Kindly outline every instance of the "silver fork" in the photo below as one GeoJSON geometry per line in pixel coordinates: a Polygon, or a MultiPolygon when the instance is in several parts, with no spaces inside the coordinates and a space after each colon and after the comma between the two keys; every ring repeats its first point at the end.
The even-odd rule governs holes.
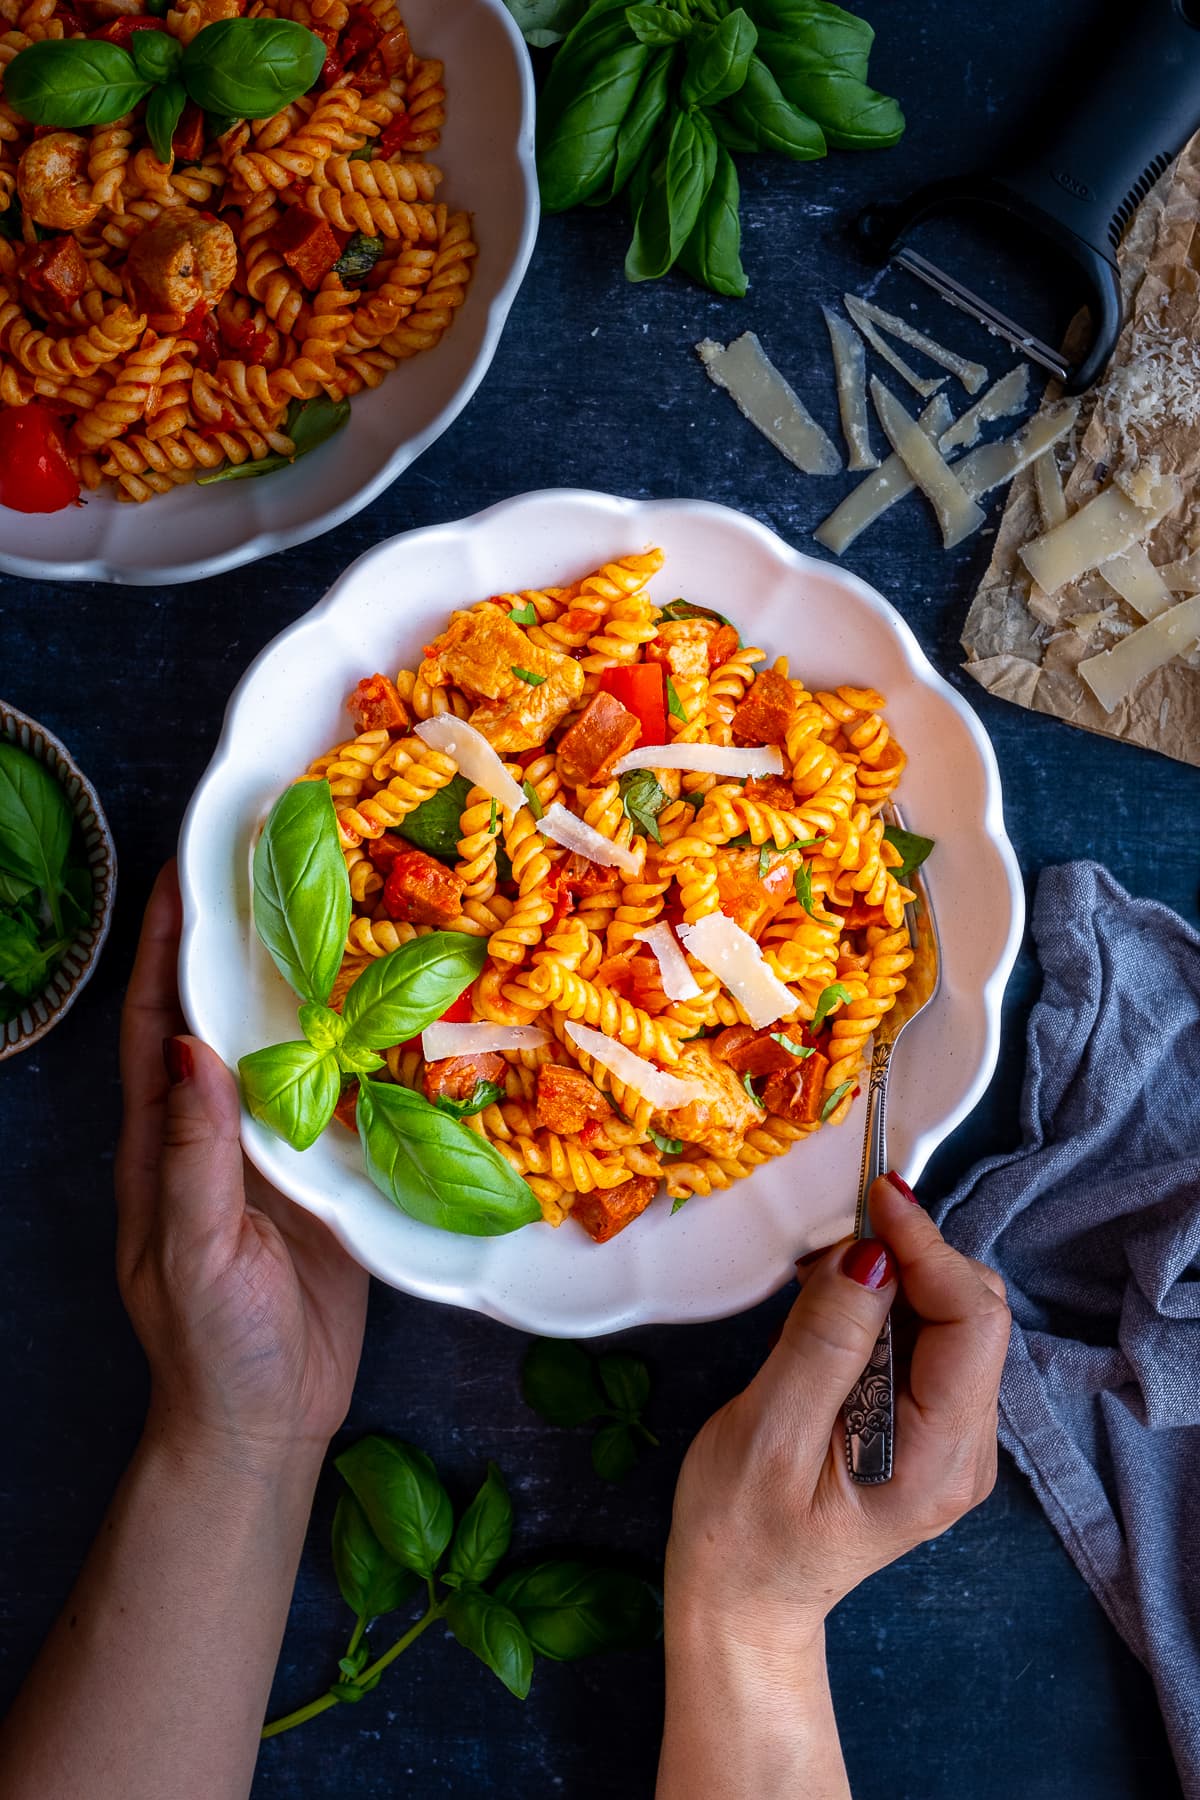
{"type": "MultiPolygon", "coordinates": [[[[889,1168],[886,1129],[887,1088],[892,1054],[907,1025],[936,997],[941,981],[940,946],[935,916],[926,881],[919,867],[904,879],[917,898],[905,906],[905,919],[914,959],[895,1005],[884,1015],[873,1041],[859,1191],[854,1228],[855,1239],[872,1236],[867,1196],[872,1182],[889,1168]]],[[[891,1317],[889,1312],[868,1363],[844,1406],[847,1463],[852,1480],[861,1484],[880,1484],[892,1479],[895,1424],[891,1317]]],[[[888,822],[904,830],[899,810],[890,802],[883,810],[888,822]]]]}

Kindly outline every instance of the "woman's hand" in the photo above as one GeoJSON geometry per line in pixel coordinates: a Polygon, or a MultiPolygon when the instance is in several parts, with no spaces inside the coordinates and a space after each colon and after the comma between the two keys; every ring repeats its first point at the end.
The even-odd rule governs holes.
{"type": "Polygon", "coordinates": [[[161,872],[149,903],[122,1019],[121,1059],[126,1111],[117,1155],[118,1273],[123,1298],[152,1369],[151,1431],[184,1453],[212,1452],[231,1461],[272,1466],[296,1454],[318,1463],[348,1407],[361,1348],[368,1278],[318,1220],[282,1199],[243,1158],[239,1140],[240,1114],[236,1082],[212,1050],[185,1032],[176,990],[181,900],[173,863],[161,872]]]}

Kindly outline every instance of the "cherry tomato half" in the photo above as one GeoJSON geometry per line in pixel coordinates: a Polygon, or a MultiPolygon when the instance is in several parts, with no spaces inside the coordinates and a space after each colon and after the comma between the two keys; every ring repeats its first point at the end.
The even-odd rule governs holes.
{"type": "Polygon", "coordinates": [[[24,406],[5,409],[0,415],[0,505],[23,513],[46,513],[61,510],[79,499],[80,485],[66,455],[64,427],[51,408],[32,402],[24,406]]]}

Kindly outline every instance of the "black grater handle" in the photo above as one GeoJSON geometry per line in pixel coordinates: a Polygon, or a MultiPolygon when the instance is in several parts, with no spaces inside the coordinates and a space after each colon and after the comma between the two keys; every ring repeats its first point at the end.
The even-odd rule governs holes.
{"type": "Polygon", "coordinates": [[[1034,118],[1016,163],[996,172],[1001,183],[1098,253],[1113,260],[1123,230],[1139,202],[1200,125],[1200,0],[1128,0],[1106,8],[1090,35],[1090,49],[1064,69],[1043,103],[1044,129],[1034,118]]]}

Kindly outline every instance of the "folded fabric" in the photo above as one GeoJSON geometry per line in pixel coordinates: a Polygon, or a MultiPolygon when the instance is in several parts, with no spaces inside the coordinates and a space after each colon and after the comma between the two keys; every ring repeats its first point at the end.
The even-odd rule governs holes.
{"type": "Polygon", "coordinates": [[[1045,983],[1030,1020],[1020,1151],[982,1163],[936,1211],[951,1243],[1000,1269],[1007,1283],[1015,1325],[1000,1395],[1000,1439],[1029,1477],[1059,1536],[1115,1626],[1153,1676],[1187,1800],[1200,1798],[1200,936],[1163,905],[1133,898],[1095,863],[1074,863],[1042,872],[1031,921],[1045,983]]]}

